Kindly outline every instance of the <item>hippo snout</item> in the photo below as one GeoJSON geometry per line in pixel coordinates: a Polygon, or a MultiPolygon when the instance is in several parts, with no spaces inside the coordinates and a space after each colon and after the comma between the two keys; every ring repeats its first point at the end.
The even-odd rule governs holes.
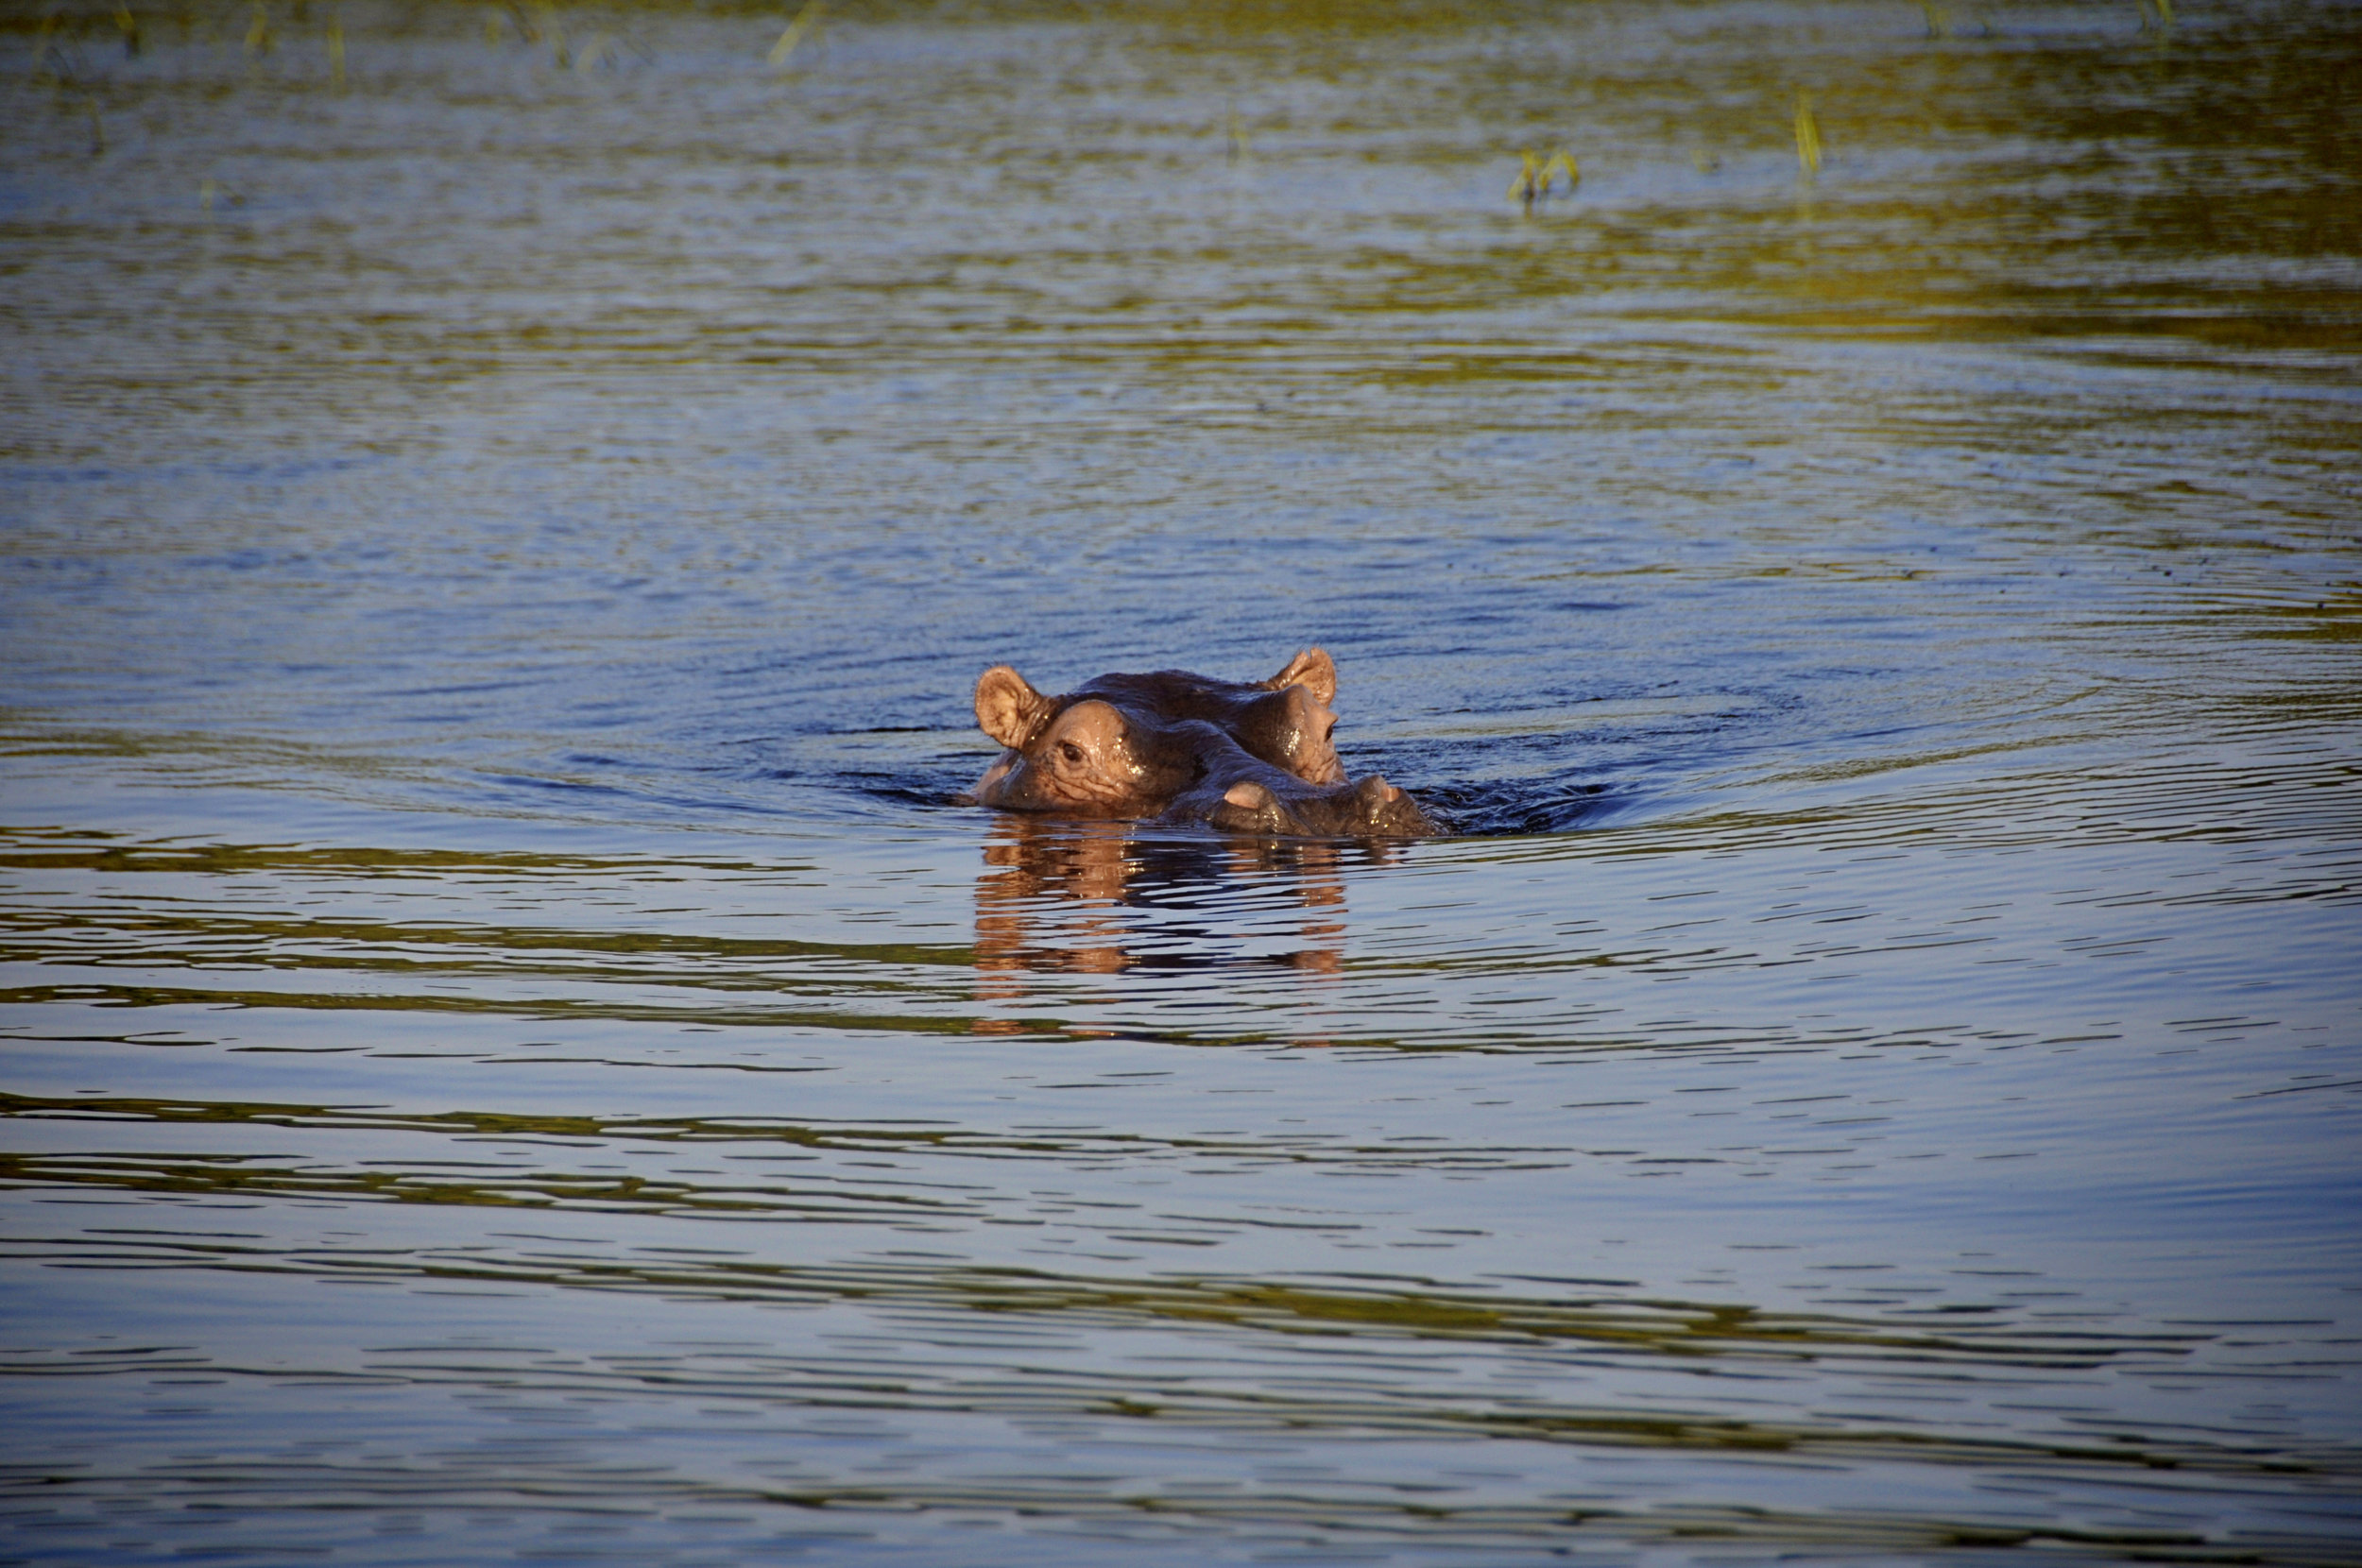
{"type": "Polygon", "coordinates": [[[1229,831],[1273,835],[1343,837],[1433,835],[1438,829],[1408,793],[1372,774],[1351,788],[1285,795],[1259,782],[1243,781],[1231,785],[1203,815],[1211,826],[1229,831]]]}

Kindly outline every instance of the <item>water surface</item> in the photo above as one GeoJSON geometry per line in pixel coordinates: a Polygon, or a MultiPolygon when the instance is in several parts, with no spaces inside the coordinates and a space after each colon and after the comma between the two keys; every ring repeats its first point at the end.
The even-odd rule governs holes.
{"type": "Polygon", "coordinates": [[[1745,5],[829,9],[773,64],[786,13],[385,6],[8,12],[0,167],[0,880],[6,922],[0,1555],[22,1561],[1051,1563],[2362,1559],[2356,885],[2362,866],[2362,169],[2353,151],[2362,37],[2341,6],[1745,5]],[[1004,818],[953,803],[989,758],[967,691],[1004,659],[1049,690],[1125,667],[1258,678],[1313,642],[1338,658],[1346,762],[1417,790],[1463,831],[1417,844],[1293,844],[1004,818]],[[1568,151],[1582,182],[1528,208],[1505,195],[1521,152],[1568,151]]]}

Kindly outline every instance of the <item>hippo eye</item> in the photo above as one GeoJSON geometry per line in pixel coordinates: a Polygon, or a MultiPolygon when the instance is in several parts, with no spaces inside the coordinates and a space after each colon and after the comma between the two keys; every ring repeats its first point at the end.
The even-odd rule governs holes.
{"type": "Polygon", "coordinates": [[[1323,736],[1325,741],[1332,737],[1338,721],[1333,715],[1327,721],[1323,729],[1323,736]]]}
{"type": "Polygon", "coordinates": [[[1080,764],[1084,759],[1084,750],[1075,742],[1069,741],[1060,743],[1060,752],[1065,760],[1072,764],[1080,764]]]}

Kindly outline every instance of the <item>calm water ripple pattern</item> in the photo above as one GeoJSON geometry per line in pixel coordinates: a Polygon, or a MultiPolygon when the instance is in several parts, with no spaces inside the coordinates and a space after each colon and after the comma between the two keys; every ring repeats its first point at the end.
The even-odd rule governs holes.
{"type": "Polygon", "coordinates": [[[1006,1565],[2362,1562],[2362,29],[2329,3],[1155,4],[536,7],[67,0],[0,20],[0,1561],[1006,1565]],[[1338,658],[1345,763],[1412,787],[1460,831],[1410,844],[1292,843],[999,816],[955,802],[990,756],[967,693],[1001,660],[1053,690],[1113,668],[1256,676],[1315,642],[1338,658]],[[1531,204],[1504,193],[1525,151],[1577,171],[1531,204]]]}

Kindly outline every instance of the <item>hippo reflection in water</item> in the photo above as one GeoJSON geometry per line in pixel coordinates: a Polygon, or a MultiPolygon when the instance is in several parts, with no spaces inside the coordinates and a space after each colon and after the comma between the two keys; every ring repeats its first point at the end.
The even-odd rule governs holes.
{"type": "Polygon", "coordinates": [[[1007,665],[986,670],[976,684],[975,707],[980,726],[1008,748],[984,773],[972,793],[979,803],[1002,809],[1095,818],[1151,819],[1162,825],[1205,824],[1228,831],[1326,837],[1417,836],[1441,831],[1411,796],[1374,775],[1350,784],[1331,742],[1337,673],[1327,654],[1307,648],[1271,679],[1248,685],[1180,672],[1101,675],[1064,696],[1044,696],[1007,665]]]}

